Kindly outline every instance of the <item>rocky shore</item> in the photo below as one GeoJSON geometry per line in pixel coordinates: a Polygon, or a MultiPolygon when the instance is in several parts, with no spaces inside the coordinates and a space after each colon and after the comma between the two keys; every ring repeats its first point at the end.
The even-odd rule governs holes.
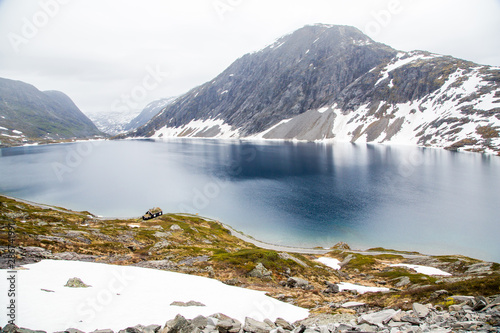
{"type": "MultiPolygon", "coordinates": [[[[500,332],[500,295],[492,297],[450,296],[450,301],[458,304],[450,306],[448,310],[427,304],[412,303],[412,310],[405,311],[393,309],[374,309],[362,303],[344,304],[344,308],[356,309],[356,313],[319,314],[313,315],[303,320],[292,323],[278,317],[274,322],[268,319],[260,321],[247,317],[243,323],[220,313],[206,317],[198,316],[192,319],[187,319],[180,315],[166,322],[163,326],[155,324],[149,325],[139,325],[125,328],[117,332],[107,329],[96,330],[91,333],[238,333],[325,333],[348,332],[384,332],[388,333],[409,332],[429,332],[440,333],[463,332],[500,332]]],[[[44,331],[31,330],[10,324],[1,329],[0,333],[44,333],[44,331]]],[[[58,333],[86,333],[77,329],[69,328],[58,333]]]]}

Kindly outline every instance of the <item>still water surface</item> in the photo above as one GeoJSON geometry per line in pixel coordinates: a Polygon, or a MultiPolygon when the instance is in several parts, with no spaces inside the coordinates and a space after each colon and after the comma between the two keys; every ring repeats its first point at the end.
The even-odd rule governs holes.
{"type": "Polygon", "coordinates": [[[131,141],[92,142],[0,149],[0,193],[38,202],[61,206],[76,210],[87,210],[102,216],[130,217],[142,215],[149,207],[158,206],[167,212],[190,212],[217,219],[261,240],[284,245],[329,247],[342,240],[359,249],[378,246],[436,254],[461,254],[500,262],[500,157],[407,147],[344,144],[235,142],[211,140],[190,140],[156,141],[131,141]]]}

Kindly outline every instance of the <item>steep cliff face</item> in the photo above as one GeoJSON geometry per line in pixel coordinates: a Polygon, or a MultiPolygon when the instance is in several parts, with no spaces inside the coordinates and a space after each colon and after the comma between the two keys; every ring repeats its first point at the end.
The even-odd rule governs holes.
{"type": "Polygon", "coordinates": [[[492,152],[500,150],[500,69],[423,51],[401,52],[374,41],[355,28],[342,26],[315,25],[305,27],[280,39],[262,50],[245,56],[237,60],[216,78],[178,98],[148,123],[130,134],[134,136],[163,137],[170,136],[319,140],[408,144],[492,152]]]}
{"type": "Polygon", "coordinates": [[[168,123],[168,127],[176,127],[188,124],[192,120],[222,119],[225,123],[238,130],[239,135],[246,136],[258,133],[283,119],[298,115],[308,110],[320,107],[334,99],[346,86],[381,62],[394,56],[398,52],[384,45],[376,43],[355,28],[340,26],[308,26],[278,40],[273,44],[258,52],[248,54],[237,60],[215,79],[192,90],[179,98],[150,123],[137,131],[137,135],[151,135],[168,123]]]}

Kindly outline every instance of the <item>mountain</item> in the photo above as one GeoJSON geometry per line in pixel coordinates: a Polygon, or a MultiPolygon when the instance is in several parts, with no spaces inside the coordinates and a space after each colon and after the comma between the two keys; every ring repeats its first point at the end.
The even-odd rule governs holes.
{"type": "Polygon", "coordinates": [[[193,89],[166,107],[148,123],[128,135],[136,137],[217,137],[276,139],[319,140],[405,144],[500,153],[500,68],[475,64],[468,61],[422,51],[403,52],[374,41],[354,27],[330,25],[307,26],[279,39],[271,45],[257,52],[246,55],[238,59],[213,80],[193,89]]]}
{"type": "Polygon", "coordinates": [[[138,115],[127,124],[123,127],[124,131],[128,131],[133,130],[139,127],[144,125],[160,112],[164,108],[170,104],[175,100],[175,96],[170,98],[166,98],[157,100],[150,103],[143,109],[139,115],[138,115]]]}
{"type": "Polygon", "coordinates": [[[23,82],[0,78],[0,140],[32,138],[55,139],[78,138],[86,138],[102,134],[91,121],[83,114],[69,97],[60,91],[48,91],[42,92],[33,86],[23,82]]]}
{"type": "Polygon", "coordinates": [[[132,111],[128,112],[124,111],[113,111],[111,112],[101,112],[87,113],[88,117],[92,120],[99,130],[107,134],[116,135],[127,131],[125,128],[134,118],[138,116],[138,111],[132,111]]]}

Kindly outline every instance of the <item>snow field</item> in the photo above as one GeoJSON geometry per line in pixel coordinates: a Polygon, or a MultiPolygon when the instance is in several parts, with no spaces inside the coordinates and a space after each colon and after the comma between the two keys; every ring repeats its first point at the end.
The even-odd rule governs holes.
{"type": "MultiPolygon", "coordinates": [[[[244,322],[246,316],[259,320],[282,318],[292,322],[308,317],[308,310],[297,307],[268,297],[262,292],[226,285],[219,281],[207,278],[165,271],[127,266],[119,266],[96,263],[54,260],[44,260],[35,264],[25,265],[26,270],[18,270],[17,326],[50,332],[61,331],[71,327],[90,332],[95,330],[108,328],[116,331],[139,324],[146,325],[154,324],[163,325],[178,314],[190,319],[199,315],[208,316],[219,312],[244,322]],[[74,288],[64,287],[67,280],[78,276],[85,284],[93,286],[88,288],[74,288]],[[180,307],[169,305],[175,301],[188,302],[192,300],[203,303],[207,306],[180,307]]],[[[8,281],[4,277],[0,281],[0,290],[6,290],[8,281]]],[[[6,314],[4,310],[0,314],[0,322],[7,322],[6,314]]],[[[6,293],[2,298],[2,304],[5,304],[6,293]]]]}
{"type": "MultiPolygon", "coordinates": [[[[406,264],[391,264],[390,267],[405,267],[410,268],[422,274],[436,276],[451,276],[451,274],[436,268],[427,266],[406,264]]],[[[361,294],[367,292],[385,292],[390,290],[388,288],[374,287],[370,287],[349,283],[345,282],[337,283],[340,291],[347,290],[355,290],[361,294]]],[[[338,259],[326,257],[321,257],[315,260],[325,265],[334,269],[339,270],[340,268],[340,262],[338,259]]]]}
{"type": "Polygon", "coordinates": [[[433,267],[424,266],[420,265],[402,264],[392,264],[389,266],[394,267],[406,267],[414,270],[418,273],[434,276],[451,276],[452,274],[433,267]]]}

